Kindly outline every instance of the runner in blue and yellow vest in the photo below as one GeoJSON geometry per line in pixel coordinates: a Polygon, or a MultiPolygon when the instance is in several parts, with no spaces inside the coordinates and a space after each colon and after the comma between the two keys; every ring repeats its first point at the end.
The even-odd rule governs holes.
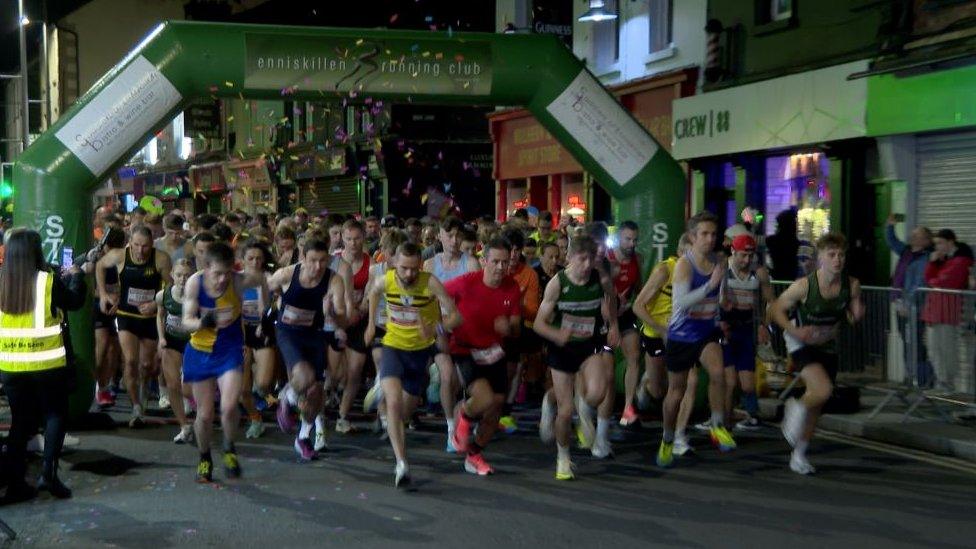
{"type": "Polygon", "coordinates": [[[47,490],[57,498],[71,498],[71,491],[57,478],[58,461],[63,443],[72,375],[70,344],[62,311],[79,309],[84,305],[86,294],[84,275],[75,265],[68,269],[67,285],[44,263],[39,233],[30,230],[14,229],[7,235],[6,260],[0,269],[0,377],[10,405],[11,424],[5,453],[0,468],[8,485],[4,501],[10,503],[31,499],[38,491],[25,481],[27,441],[35,435],[43,417],[45,421],[45,441],[42,474],[37,489],[47,490]]]}

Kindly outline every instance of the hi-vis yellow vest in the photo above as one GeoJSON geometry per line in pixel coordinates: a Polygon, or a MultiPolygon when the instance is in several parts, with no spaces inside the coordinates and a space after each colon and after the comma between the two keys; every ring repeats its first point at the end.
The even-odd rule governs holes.
{"type": "Polygon", "coordinates": [[[35,305],[33,311],[20,314],[7,314],[0,310],[0,371],[17,373],[43,371],[66,366],[66,350],[64,346],[61,324],[62,316],[60,312],[56,315],[51,314],[53,277],[51,273],[40,271],[37,276],[35,290],[35,305]]]}
{"type": "Polygon", "coordinates": [[[436,337],[425,338],[421,337],[420,323],[434,324],[440,320],[440,310],[437,299],[430,293],[429,284],[430,273],[420,272],[414,286],[409,289],[402,288],[396,280],[396,270],[388,270],[385,275],[385,295],[387,314],[386,332],[382,341],[384,346],[404,351],[420,351],[430,347],[436,342],[436,337]]]}

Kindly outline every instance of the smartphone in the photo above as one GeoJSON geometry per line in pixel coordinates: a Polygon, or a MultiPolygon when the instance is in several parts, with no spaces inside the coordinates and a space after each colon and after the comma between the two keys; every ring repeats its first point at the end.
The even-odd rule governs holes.
{"type": "Polygon", "coordinates": [[[63,272],[70,268],[73,264],[73,248],[66,246],[62,247],[60,267],[63,272]]]}

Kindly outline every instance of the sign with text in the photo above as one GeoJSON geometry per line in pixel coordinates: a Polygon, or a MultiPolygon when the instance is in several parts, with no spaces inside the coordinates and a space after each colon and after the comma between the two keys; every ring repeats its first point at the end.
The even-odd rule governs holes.
{"type": "Polygon", "coordinates": [[[257,33],[246,33],[245,87],[254,90],[280,90],[284,96],[295,90],[319,90],[323,92],[487,96],[491,93],[492,68],[490,42],[482,40],[467,40],[446,44],[442,41],[430,41],[392,37],[372,38],[268,35],[257,33]]]}
{"type": "Polygon", "coordinates": [[[689,97],[674,101],[672,119],[672,154],[677,159],[697,158],[733,153],[801,145],[866,136],[867,79],[847,80],[847,75],[868,69],[868,61],[864,60],[689,97]]]}
{"type": "Polygon", "coordinates": [[[499,180],[518,179],[540,175],[581,172],[582,168],[567,150],[554,139],[549,132],[538,123],[534,117],[527,113],[523,117],[508,119],[493,123],[496,137],[496,169],[495,178],[499,180]]]}

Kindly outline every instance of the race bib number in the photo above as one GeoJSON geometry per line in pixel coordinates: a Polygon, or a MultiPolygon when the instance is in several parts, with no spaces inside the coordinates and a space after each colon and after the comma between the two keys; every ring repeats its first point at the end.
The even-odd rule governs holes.
{"type": "Polygon", "coordinates": [[[419,310],[413,307],[406,307],[398,305],[388,304],[388,319],[389,323],[404,327],[417,327],[420,323],[420,315],[419,310]]]}
{"type": "Polygon", "coordinates": [[[127,295],[127,304],[134,306],[138,306],[145,303],[153,301],[156,291],[149,289],[129,288],[127,295]]]}
{"type": "Polygon", "coordinates": [[[242,302],[242,314],[245,320],[252,321],[256,321],[260,320],[260,313],[259,302],[256,300],[248,300],[242,302]]]}
{"type": "Polygon", "coordinates": [[[480,365],[492,365],[497,363],[504,358],[505,352],[498,343],[486,349],[471,349],[471,355],[474,362],[480,365]]]}
{"type": "Polygon", "coordinates": [[[586,339],[591,337],[595,334],[596,320],[594,317],[581,317],[573,315],[563,314],[561,326],[570,330],[572,338],[581,339],[586,339]]]}
{"type": "Polygon", "coordinates": [[[385,307],[381,307],[377,309],[376,316],[376,323],[381,326],[385,326],[387,322],[387,312],[385,307]]]}
{"type": "Polygon", "coordinates": [[[185,333],[185,330],[183,328],[182,317],[171,313],[167,313],[165,324],[166,329],[174,333],[185,333]]]}
{"type": "Polygon", "coordinates": [[[290,305],[286,305],[282,313],[282,321],[285,325],[304,327],[311,327],[313,324],[315,316],[315,311],[313,310],[302,309],[290,305]]]}

